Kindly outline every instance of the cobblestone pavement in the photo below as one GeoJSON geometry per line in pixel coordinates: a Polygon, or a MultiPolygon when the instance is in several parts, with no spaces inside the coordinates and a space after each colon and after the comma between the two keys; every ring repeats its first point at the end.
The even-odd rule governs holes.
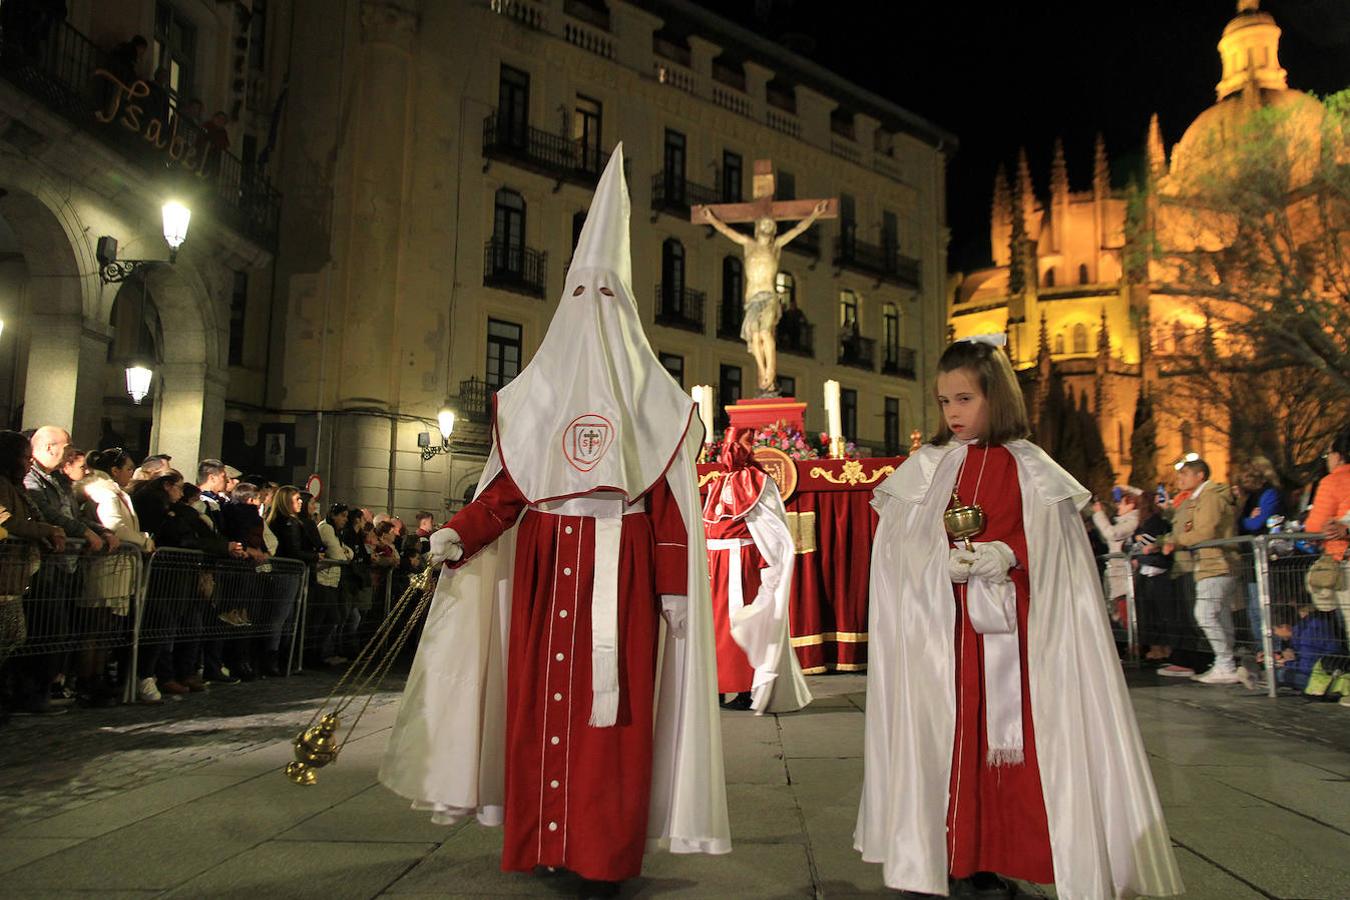
{"type": "MultiPolygon", "coordinates": [[[[40,719],[16,717],[0,732],[0,895],[20,897],[74,896],[311,897],[569,895],[580,885],[567,877],[542,880],[499,872],[500,832],[475,826],[440,828],[374,783],[385,732],[394,720],[398,683],[378,695],[339,764],[321,772],[319,786],[299,790],[281,776],[291,739],[336,682],[330,673],[311,674],[214,689],[157,707],[127,706],[40,719]]],[[[1142,674],[1131,679],[1133,696],[1190,898],[1350,897],[1350,709],[1288,697],[1274,702],[1238,689],[1160,682],[1142,674]]],[[[723,722],[734,853],[720,859],[649,854],[642,877],[624,885],[623,896],[738,897],[839,897],[883,894],[878,867],[862,864],[850,845],[861,775],[862,675],[811,677],[818,700],[804,713],[776,718],[724,713],[723,722]]],[[[1027,896],[1054,896],[1052,891],[1024,884],[1027,896]]]]}

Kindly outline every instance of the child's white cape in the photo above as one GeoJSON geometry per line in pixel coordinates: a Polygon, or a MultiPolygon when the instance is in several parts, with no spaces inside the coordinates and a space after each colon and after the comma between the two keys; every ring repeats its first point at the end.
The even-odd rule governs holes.
{"type": "MultiPolygon", "coordinates": [[[[1105,614],[1100,581],[1080,512],[1090,493],[1033,443],[1016,440],[1007,445],[1017,464],[1027,545],[1031,601],[1027,640],[1030,697],[1058,896],[1066,900],[1180,894],[1183,888],[1105,614]]],[[[967,447],[955,442],[939,447],[924,445],[875,491],[873,504],[880,514],[871,567],[864,783],[854,842],[866,861],[881,863],[888,887],[944,895],[947,891],[946,819],[955,723],[954,651],[955,605],[947,569],[948,545],[942,518],[967,447]]]]}

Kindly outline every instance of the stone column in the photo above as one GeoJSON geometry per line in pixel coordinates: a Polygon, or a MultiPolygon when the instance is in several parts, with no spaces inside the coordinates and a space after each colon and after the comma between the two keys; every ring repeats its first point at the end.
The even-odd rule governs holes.
{"type": "Polygon", "coordinates": [[[170,454],[174,464],[188,479],[195,479],[196,464],[202,459],[218,456],[220,452],[225,393],[228,376],[224,373],[208,374],[206,365],[199,363],[167,363],[160,366],[157,375],[154,421],[151,442],[154,452],[170,454]]]}
{"type": "Polygon", "coordinates": [[[343,356],[338,381],[337,406],[393,409],[397,407],[398,387],[396,312],[402,287],[401,256],[404,251],[409,170],[410,104],[414,72],[410,52],[418,20],[407,4],[362,0],[360,7],[361,36],[359,73],[355,81],[356,100],[346,140],[351,219],[345,233],[335,241],[345,280],[342,290],[343,356]]]}
{"type": "Polygon", "coordinates": [[[82,448],[93,447],[100,437],[105,367],[109,339],[107,327],[73,315],[46,315],[35,313],[23,324],[29,339],[27,372],[24,384],[24,429],[53,424],[71,432],[73,444],[82,448]]]}

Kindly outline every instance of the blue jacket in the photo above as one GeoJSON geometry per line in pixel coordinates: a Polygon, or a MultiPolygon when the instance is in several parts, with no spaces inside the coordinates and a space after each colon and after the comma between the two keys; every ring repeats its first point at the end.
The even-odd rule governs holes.
{"type": "Polygon", "coordinates": [[[1293,625],[1289,646],[1295,653],[1295,659],[1285,665],[1291,673],[1296,687],[1301,689],[1306,686],[1316,662],[1323,656],[1343,654],[1342,644],[1333,619],[1334,614],[1312,613],[1300,619],[1293,625]]]}

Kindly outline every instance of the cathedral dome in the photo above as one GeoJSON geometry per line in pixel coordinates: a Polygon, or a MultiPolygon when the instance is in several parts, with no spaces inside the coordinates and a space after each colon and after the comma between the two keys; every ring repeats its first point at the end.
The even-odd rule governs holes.
{"type": "Polygon", "coordinates": [[[1221,165],[1233,147],[1242,142],[1252,113],[1261,109],[1277,110],[1278,129],[1291,146],[1315,158],[1320,146],[1320,132],[1325,113],[1322,103],[1308,94],[1288,87],[1287,74],[1278,60],[1278,45],[1281,31],[1271,14],[1259,10],[1257,0],[1239,0],[1236,18],[1228,23],[1218,44],[1224,74],[1216,87],[1217,102],[1197,117],[1174,148],[1170,168],[1174,189],[1179,189],[1187,178],[1212,171],[1213,165],[1221,165]]]}

